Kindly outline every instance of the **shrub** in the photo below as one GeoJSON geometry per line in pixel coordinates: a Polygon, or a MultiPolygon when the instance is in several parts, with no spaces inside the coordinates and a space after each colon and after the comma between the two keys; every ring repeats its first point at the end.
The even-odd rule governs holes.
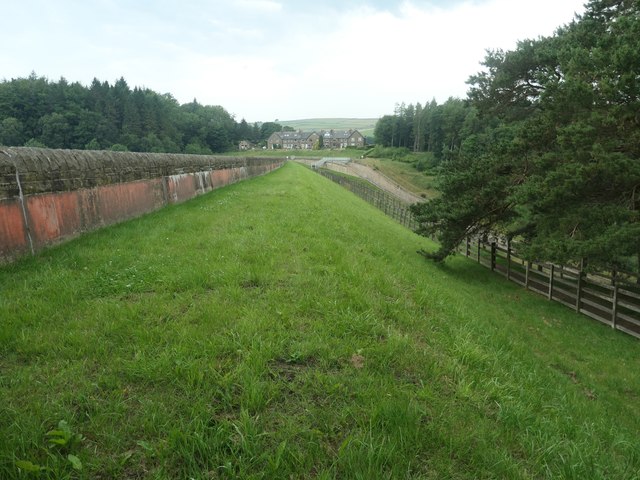
{"type": "Polygon", "coordinates": [[[411,161],[408,157],[410,158],[411,152],[408,148],[404,147],[389,147],[375,146],[374,148],[369,150],[365,153],[365,157],[381,158],[385,158],[400,161],[404,161],[408,162],[411,161]]]}
{"type": "Polygon", "coordinates": [[[128,151],[128,149],[126,145],[120,144],[113,144],[110,148],[111,151],[119,151],[124,152],[128,151]]]}

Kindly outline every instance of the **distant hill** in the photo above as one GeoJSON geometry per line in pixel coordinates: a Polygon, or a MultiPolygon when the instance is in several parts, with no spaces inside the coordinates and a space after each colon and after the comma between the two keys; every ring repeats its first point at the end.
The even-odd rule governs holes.
{"type": "Polygon", "coordinates": [[[306,119],[294,120],[278,121],[278,123],[284,126],[289,126],[297,130],[297,129],[308,131],[313,130],[346,129],[356,129],[366,136],[373,136],[373,132],[378,119],[376,118],[316,118],[312,119],[306,119]]]}

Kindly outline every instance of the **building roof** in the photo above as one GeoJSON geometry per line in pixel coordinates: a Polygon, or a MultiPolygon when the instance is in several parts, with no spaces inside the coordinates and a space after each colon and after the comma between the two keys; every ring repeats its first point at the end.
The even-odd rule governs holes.
{"type": "Polygon", "coordinates": [[[357,130],[323,130],[319,133],[316,131],[305,132],[300,130],[298,131],[285,131],[275,132],[271,135],[277,135],[281,140],[300,141],[307,141],[311,135],[320,135],[326,139],[334,139],[338,140],[343,139],[348,139],[357,133],[362,136],[357,130]]]}
{"type": "Polygon", "coordinates": [[[295,132],[287,131],[283,131],[279,132],[275,132],[282,140],[286,139],[291,140],[307,140],[310,136],[317,132],[313,132],[293,131],[295,132]]]}
{"type": "Polygon", "coordinates": [[[346,139],[350,138],[353,134],[357,132],[357,130],[332,130],[328,131],[324,131],[322,135],[326,138],[341,139],[346,139]]]}

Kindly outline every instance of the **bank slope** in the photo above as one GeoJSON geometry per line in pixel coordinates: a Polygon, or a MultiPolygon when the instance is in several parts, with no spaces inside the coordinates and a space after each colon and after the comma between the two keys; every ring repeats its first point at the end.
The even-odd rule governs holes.
{"type": "Polygon", "coordinates": [[[469,261],[457,258],[440,267],[426,262],[415,251],[432,246],[338,186],[299,165],[289,164],[272,174],[213,192],[195,200],[92,234],[0,270],[0,478],[20,478],[20,470],[42,467],[41,478],[481,478],[634,478],[640,468],[637,450],[640,343],[507,283],[469,261]]]}

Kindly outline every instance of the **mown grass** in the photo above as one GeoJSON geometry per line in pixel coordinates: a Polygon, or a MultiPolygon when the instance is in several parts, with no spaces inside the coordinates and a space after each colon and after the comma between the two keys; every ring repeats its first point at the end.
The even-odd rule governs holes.
{"type": "Polygon", "coordinates": [[[639,478],[640,343],[525,291],[465,259],[456,258],[442,266],[427,263],[415,250],[434,246],[400,226],[358,198],[304,167],[291,163],[272,174],[225,188],[183,204],[86,236],[0,270],[0,478],[363,478],[574,478],[639,478]],[[47,434],[63,420],[80,441],[56,446],[47,434]],[[23,476],[17,465],[45,468],[23,476]],[[82,463],[82,470],[74,469],[74,457],[82,463]]]}

